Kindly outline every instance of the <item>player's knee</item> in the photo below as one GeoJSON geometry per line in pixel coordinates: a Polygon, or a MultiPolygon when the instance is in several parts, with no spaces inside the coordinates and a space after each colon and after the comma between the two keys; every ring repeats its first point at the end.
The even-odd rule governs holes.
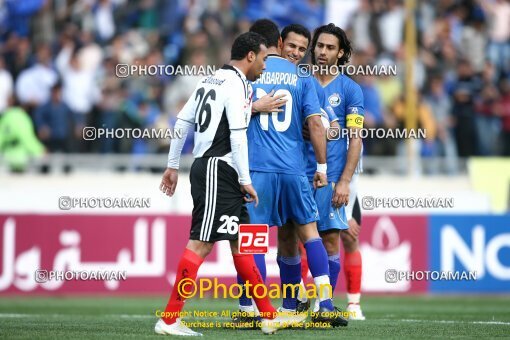
{"type": "Polygon", "coordinates": [[[358,246],[358,240],[351,235],[347,232],[343,230],[340,234],[340,238],[342,242],[344,250],[347,252],[353,252],[357,250],[358,246]]]}
{"type": "Polygon", "coordinates": [[[298,225],[297,229],[299,238],[303,244],[307,242],[308,240],[316,238],[319,238],[320,236],[317,230],[317,224],[314,222],[303,225],[298,225]]]}
{"type": "Polygon", "coordinates": [[[283,239],[285,238],[279,238],[278,241],[278,251],[281,256],[289,257],[293,257],[299,255],[297,239],[295,238],[283,239]]]}
{"type": "Polygon", "coordinates": [[[214,243],[205,242],[196,240],[189,240],[189,241],[186,247],[201,257],[204,258],[211,252],[214,246],[214,243]]]}
{"type": "Polygon", "coordinates": [[[321,235],[323,242],[324,246],[328,255],[329,256],[333,255],[338,254],[340,249],[339,246],[339,234],[336,232],[332,232],[330,233],[323,234],[321,235]]]}

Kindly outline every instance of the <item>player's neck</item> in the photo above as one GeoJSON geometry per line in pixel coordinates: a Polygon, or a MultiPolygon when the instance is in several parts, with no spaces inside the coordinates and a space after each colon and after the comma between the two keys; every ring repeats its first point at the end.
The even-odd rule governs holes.
{"type": "Polygon", "coordinates": [[[268,47],[267,51],[268,55],[274,55],[281,56],[281,49],[280,49],[276,47],[272,46],[273,47],[268,47]]]}
{"type": "Polygon", "coordinates": [[[235,67],[242,72],[245,77],[249,68],[249,66],[242,60],[231,60],[229,63],[229,65],[235,67]]]}
{"type": "Polygon", "coordinates": [[[327,85],[332,81],[334,80],[334,79],[337,75],[330,74],[326,74],[316,73],[315,76],[321,86],[323,86],[323,87],[327,85]]]}

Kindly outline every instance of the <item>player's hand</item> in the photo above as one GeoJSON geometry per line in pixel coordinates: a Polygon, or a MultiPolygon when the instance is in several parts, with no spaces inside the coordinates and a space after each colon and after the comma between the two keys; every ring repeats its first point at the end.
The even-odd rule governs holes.
{"type": "Polygon", "coordinates": [[[313,185],[315,189],[320,188],[326,186],[328,182],[327,180],[327,176],[325,173],[319,172],[315,172],[313,180],[313,185]]]}
{"type": "Polygon", "coordinates": [[[349,228],[345,231],[350,235],[355,239],[358,239],[361,228],[359,224],[354,221],[355,220],[351,220],[349,223],[349,228]],[[353,221],[355,222],[353,223],[352,223],[353,221]]]}
{"type": "Polygon", "coordinates": [[[350,189],[349,188],[349,182],[346,181],[341,179],[337,184],[336,182],[334,195],[332,199],[332,205],[336,207],[337,208],[343,205],[345,206],[348,204],[349,200],[350,189]]]}
{"type": "Polygon", "coordinates": [[[253,103],[252,107],[254,114],[258,112],[281,112],[284,110],[278,108],[282,107],[288,100],[284,98],[286,94],[281,94],[273,97],[275,91],[273,89],[271,92],[264,96],[260,98],[255,102],[253,103]]]}
{"type": "Polygon", "coordinates": [[[244,198],[245,202],[252,203],[250,202],[255,202],[255,207],[258,206],[258,195],[251,183],[248,185],[241,185],[241,190],[243,193],[244,194],[249,196],[247,197],[245,196],[244,198]]]}
{"type": "Polygon", "coordinates": [[[178,179],[178,173],[177,169],[167,168],[164,173],[161,182],[160,186],[160,190],[168,196],[171,197],[174,195],[178,179]]]}
{"type": "Polygon", "coordinates": [[[310,140],[310,134],[309,129],[307,124],[306,123],[303,125],[302,134],[304,139],[306,140],[310,140]]]}

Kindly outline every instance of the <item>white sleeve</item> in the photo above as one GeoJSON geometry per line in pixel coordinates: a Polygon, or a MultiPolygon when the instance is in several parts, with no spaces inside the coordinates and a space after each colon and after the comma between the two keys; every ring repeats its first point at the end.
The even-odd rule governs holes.
{"type": "Polygon", "coordinates": [[[247,185],[252,183],[250,176],[249,170],[248,151],[248,146],[246,134],[246,129],[237,129],[230,131],[230,137],[232,153],[233,164],[239,176],[239,183],[242,185],[247,185]]]}
{"type": "Polygon", "coordinates": [[[179,169],[180,156],[182,152],[183,147],[185,143],[189,128],[193,126],[193,123],[180,119],[179,118],[174,126],[174,130],[182,129],[182,138],[172,139],[170,144],[170,148],[169,150],[167,167],[174,169],[179,169]]]}
{"type": "Polygon", "coordinates": [[[226,114],[229,125],[233,165],[239,176],[239,184],[244,185],[252,184],[249,171],[248,150],[248,146],[246,134],[246,130],[248,126],[251,115],[251,86],[240,79],[234,79],[231,88],[230,93],[226,100],[225,104],[226,114]]]}
{"type": "Polygon", "coordinates": [[[177,118],[193,124],[195,123],[196,99],[195,101],[196,95],[196,88],[195,90],[189,98],[185,105],[184,105],[180,111],[177,116],[177,118]]]}
{"type": "Polygon", "coordinates": [[[229,88],[229,93],[225,103],[226,114],[230,130],[241,129],[245,129],[248,127],[249,119],[251,116],[251,93],[249,93],[251,86],[246,84],[240,79],[232,79],[232,84],[229,88]]]}

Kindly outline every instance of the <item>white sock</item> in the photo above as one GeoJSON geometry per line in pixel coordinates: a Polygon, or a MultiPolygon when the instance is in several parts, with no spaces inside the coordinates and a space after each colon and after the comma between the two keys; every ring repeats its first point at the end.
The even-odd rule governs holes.
{"type": "Polygon", "coordinates": [[[299,293],[297,297],[297,298],[300,302],[305,303],[308,301],[306,288],[302,279],[301,280],[299,288],[299,293]]]}
{"type": "Polygon", "coordinates": [[[332,287],[330,283],[329,275],[321,275],[323,276],[314,277],[314,284],[315,282],[318,297],[317,297],[320,301],[324,301],[330,299],[332,299],[332,287]]]}
{"type": "Polygon", "coordinates": [[[347,298],[348,304],[359,304],[360,302],[360,298],[361,294],[360,293],[352,294],[347,293],[347,298]]]}
{"type": "Polygon", "coordinates": [[[252,304],[255,314],[255,316],[260,316],[260,313],[256,304],[254,300],[252,298],[252,304]]]}

